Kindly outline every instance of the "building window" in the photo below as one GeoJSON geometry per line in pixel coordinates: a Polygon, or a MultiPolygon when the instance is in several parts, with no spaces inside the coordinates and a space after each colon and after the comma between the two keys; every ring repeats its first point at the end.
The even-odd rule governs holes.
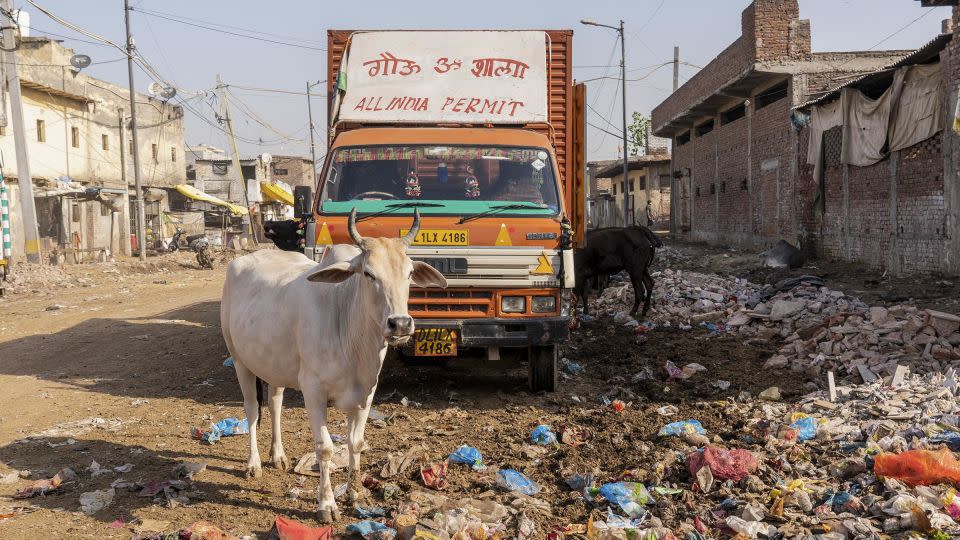
{"type": "Polygon", "coordinates": [[[212,166],[212,173],[219,175],[226,175],[228,170],[228,165],[225,163],[213,163],[212,166]]]}
{"type": "Polygon", "coordinates": [[[647,186],[646,176],[643,176],[639,178],[639,189],[644,190],[645,190],[647,186]]]}
{"type": "Polygon", "coordinates": [[[133,140],[131,139],[130,138],[128,146],[129,154],[133,156],[134,150],[133,140]]]}
{"type": "Polygon", "coordinates": [[[698,185],[695,190],[695,194],[698,198],[701,195],[700,188],[698,185]]]}
{"type": "Polygon", "coordinates": [[[109,151],[109,135],[107,134],[102,134],[101,137],[102,150],[107,151],[109,151]]]}
{"type": "Polygon", "coordinates": [[[714,120],[710,120],[696,127],[696,133],[699,137],[711,132],[714,127],[714,120]]]}
{"type": "Polygon", "coordinates": [[[0,126],[0,136],[5,136],[5,126],[0,126]]]}
{"type": "Polygon", "coordinates": [[[71,127],[71,146],[74,148],[80,148],[80,142],[79,127],[71,127]]]}
{"type": "Polygon", "coordinates": [[[741,104],[720,114],[720,119],[721,125],[725,125],[732,122],[745,116],[745,110],[746,108],[744,103],[741,104]]]}
{"type": "Polygon", "coordinates": [[[742,191],[746,191],[748,188],[747,180],[745,179],[746,178],[742,179],[740,184],[740,188],[742,191]]]}
{"type": "Polygon", "coordinates": [[[81,222],[81,211],[79,203],[73,203],[71,207],[71,218],[73,222],[81,222]]]}
{"type": "Polygon", "coordinates": [[[158,148],[157,144],[152,144],[151,147],[152,153],[152,157],[154,161],[158,160],[158,148]]]}
{"type": "Polygon", "coordinates": [[[724,181],[725,182],[721,182],[720,191],[721,193],[725,193],[726,191],[726,182],[724,181]]]}
{"type": "Polygon", "coordinates": [[[766,106],[787,97],[788,84],[786,81],[760,93],[755,98],[755,108],[759,110],[766,106]]]}
{"type": "Polygon", "coordinates": [[[612,184],[613,190],[613,195],[616,196],[617,194],[617,184],[615,183],[612,184]]]}
{"type": "Polygon", "coordinates": [[[288,175],[288,169],[284,168],[275,168],[274,170],[274,174],[277,175],[284,176],[288,175]]]}
{"type": "Polygon", "coordinates": [[[687,144],[690,140],[691,135],[690,131],[686,131],[686,132],[676,137],[676,143],[678,147],[687,144]]]}
{"type": "Polygon", "coordinates": [[[37,141],[42,143],[46,141],[45,126],[45,121],[41,119],[36,119],[36,131],[37,141]]]}
{"type": "Polygon", "coordinates": [[[171,153],[170,151],[171,158],[171,162],[176,162],[177,160],[177,154],[176,147],[171,147],[171,153]]]}
{"type": "Polygon", "coordinates": [[[710,194],[712,195],[716,193],[716,187],[715,183],[711,183],[710,186],[710,194]]]}

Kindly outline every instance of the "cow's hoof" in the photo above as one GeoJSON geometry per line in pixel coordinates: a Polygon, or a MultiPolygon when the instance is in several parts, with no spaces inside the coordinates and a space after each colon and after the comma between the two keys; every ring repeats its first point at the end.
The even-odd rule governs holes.
{"type": "Polygon", "coordinates": [[[271,458],[271,462],[273,466],[282,471],[288,471],[291,465],[290,460],[284,455],[282,455],[278,458],[271,458]]]}
{"type": "Polygon", "coordinates": [[[247,479],[253,478],[257,478],[261,477],[262,473],[262,469],[260,465],[251,465],[247,467],[245,475],[247,479]]]}
{"type": "Polygon", "coordinates": [[[339,510],[335,507],[331,509],[322,509],[318,510],[318,518],[317,518],[320,523],[332,523],[340,518],[339,510]]]}

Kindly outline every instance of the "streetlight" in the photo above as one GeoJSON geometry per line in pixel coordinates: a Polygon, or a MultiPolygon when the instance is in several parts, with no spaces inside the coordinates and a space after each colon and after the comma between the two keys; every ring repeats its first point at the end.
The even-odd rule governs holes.
{"type": "Polygon", "coordinates": [[[622,106],[622,136],[623,158],[623,224],[626,228],[628,224],[628,176],[627,125],[626,92],[625,49],[624,26],[624,20],[619,20],[619,26],[615,26],[598,23],[587,19],[582,19],[580,24],[602,27],[612,29],[618,32],[621,43],[621,58],[622,106]]]}

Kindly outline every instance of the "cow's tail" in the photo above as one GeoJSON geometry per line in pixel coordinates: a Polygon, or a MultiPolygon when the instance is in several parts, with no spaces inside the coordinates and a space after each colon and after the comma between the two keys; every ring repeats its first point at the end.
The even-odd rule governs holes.
{"type": "Polygon", "coordinates": [[[256,398],[258,411],[257,428],[259,428],[261,421],[263,417],[263,407],[266,391],[266,383],[258,377],[256,379],[256,398]]]}
{"type": "Polygon", "coordinates": [[[653,231],[646,227],[644,227],[643,230],[644,233],[652,244],[657,248],[663,247],[663,244],[659,237],[653,231]]]}

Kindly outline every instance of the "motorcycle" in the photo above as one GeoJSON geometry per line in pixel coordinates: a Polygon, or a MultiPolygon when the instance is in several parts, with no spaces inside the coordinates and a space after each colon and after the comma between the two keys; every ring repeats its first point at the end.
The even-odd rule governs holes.
{"type": "Polygon", "coordinates": [[[187,236],[184,230],[178,227],[173,237],[168,245],[168,250],[172,252],[176,251],[180,249],[187,248],[195,252],[198,265],[202,268],[207,268],[212,270],[214,268],[213,257],[209,247],[209,240],[206,234],[191,235],[187,236]]]}

